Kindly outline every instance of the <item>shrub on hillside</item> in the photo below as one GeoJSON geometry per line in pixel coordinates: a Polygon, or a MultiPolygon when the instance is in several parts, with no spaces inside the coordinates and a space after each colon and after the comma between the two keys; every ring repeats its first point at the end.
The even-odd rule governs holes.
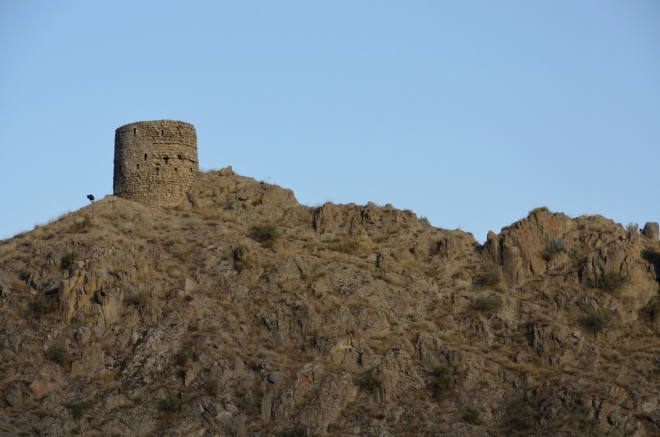
{"type": "Polygon", "coordinates": [[[494,287],[500,284],[502,278],[500,272],[498,268],[491,268],[482,275],[475,280],[475,285],[482,287],[494,287]]]}
{"type": "Polygon", "coordinates": [[[656,322],[660,316],[660,296],[655,296],[642,308],[641,308],[639,312],[641,317],[646,320],[652,323],[656,322]]]}
{"type": "Polygon", "coordinates": [[[377,375],[377,369],[371,368],[364,372],[355,379],[355,384],[362,389],[371,392],[376,392],[382,388],[382,383],[377,375]]]}
{"type": "Polygon", "coordinates": [[[543,206],[544,207],[537,207],[530,211],[529,214],[530,216],[545,212],[545,213],[549,213],[551,212],[547,207],[543,206]]]}
{"type": "Polygon", "coordinates": [[[581,316],[578,320],[579,324],[587,331],[593,333],[597,333],[610,326],[612,317],[609,311],[600,310],[598,311],[590,311],[585,315],[581,316]]]}
{"type": "Polygon", "coordinates": [[[251,238],[259,242],[263,245],[267,247],[271,247],[280,235],[277,227],[269,223],[265,223],[256,226],[252,228],[250,235],[251,238]]]}
{"type": "Polygon", "coordinates": [[[85,412],[93,408],[93,404],[87,401],[79,401],[81,402],[76,402],[68,404],[67,407],[70,411],[74,419],[78,419],[82,418],[85,412]]]}
{"type": "Polygon", "coordinates": [[[69,352],[66,347],[62,344],[56,343],[49,347],[46,353],[46,356],[49,360],[64,366],[70,364],[72,360],[69,352]]]}
{"type": "Polygon", "coordinates": [[[497,296],[490,295],[492,296],[483,296],[474,298],[470,303],[468,307],[470,311],[475,312],[480,312],[488,314],[492,314],[496,313],[501,309],[502,305],[502,300],[497,296]]]}
{"type": "Polygon", "coordinates": [[[277,437],[318,437],[318,434],[314,433],[308,434],[307,428],[297,425],[292,430],[288,431],[275,432],[274,435],[277,437]]]}
{"type": "Polygon", "coordinates": [[[623,273],[617,272],[611,272],[606,274],[600,275],[589,281],[589,285],[593,288],[600,289],[609,292],[616,292],[628,282],[629,282],[629,277],[623,273]]]}
{"type": "Polygon", "coordinates": [[[352,239],[350,240],[345,240],[331,244],[327,247],[331,250],[350,254],[355,252],[359,249],[361,245],[359,241],[352,239]]]}
{"type": "Polygon", "coordinates": [[[40,294],[33,303],[31,309],[35,316],[35,317],[39,319],[45,316],[54,310],[54,300],[48,297],[44,294],[40,294]]]}
{"type": "Polygon", "coordinates": [[[180,404],[181,402],[179,397],[173,394],[168,394],[166,398],[161,400],[158,405],[160,410],[166,412],[174,412],[179,410],[180,404]]]}
{"type": "Polygon", "coordinates": [[[75,261],[79,258],[79,253],[76,251],[71,251],[64,255],[61,259],[61,269],[63,270],[67,269],[73,265],[75,261]]]}
{"type": "Polygon", "coordinates": [[[454,384],[453,370],[448,366],[443,364],[439,366],[435,367],[431,374],[433,378],[428,387],[436,398],[440,397],[446,392],[453,388],[454,384]]]}
{"type": "Polygon", "coordinates": [[[552,260],[558,253],[566,250],[566,243],[564,238],[553,238],[547,245],[543,252],[542,257],[547,261],[552,260]]]}

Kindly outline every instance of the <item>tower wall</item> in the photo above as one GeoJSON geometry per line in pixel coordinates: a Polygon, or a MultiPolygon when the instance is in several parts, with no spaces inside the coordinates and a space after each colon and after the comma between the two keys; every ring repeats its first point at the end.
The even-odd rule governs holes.
{"type": "Polygon", "coordinates": [[[115,146],[113,188],[114,195],[151,206],[172,207],[183,198],[194,182],[199,171],[197,151],[197,138],[194,126],[180,121],[166,120],[137,122],[125,125],[115,131],[115,146]]]}

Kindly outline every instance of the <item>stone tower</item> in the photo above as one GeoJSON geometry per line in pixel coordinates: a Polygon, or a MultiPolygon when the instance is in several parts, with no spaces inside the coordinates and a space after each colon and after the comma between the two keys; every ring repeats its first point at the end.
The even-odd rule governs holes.
{"type": "Polygon", "coordinates": [[[197,138],[194,126],[180,121],[166,120],[137,122],[125,125],[115,131],[115,146],[113,187],[114,195],[150,206],[166,207],[175,205],[184,197],[193,184],[199,171],[197,152],[197,138]]]}

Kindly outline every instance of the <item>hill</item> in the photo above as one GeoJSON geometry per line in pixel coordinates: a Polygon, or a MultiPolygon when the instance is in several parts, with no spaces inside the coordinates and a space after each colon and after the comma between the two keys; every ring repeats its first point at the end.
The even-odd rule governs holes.
{"type": "Polygon", "coordinates": [[[153,208],[110,195],[91,205],[0,243],[0,436],[312,436],[489,436],[512,435],[572,436],[585,435],[638,436],[660,435],[660,298],[658,294],[660,247],[656,229],[649,225],[642,234],[599,216],[569,217],[540,207],[480,245],[468,232],[435,228],[412,212],[373,204],[300,206],[292,191],[234,174],[231,168],[200,174],[188,197],[172,208],[153,208]]]}

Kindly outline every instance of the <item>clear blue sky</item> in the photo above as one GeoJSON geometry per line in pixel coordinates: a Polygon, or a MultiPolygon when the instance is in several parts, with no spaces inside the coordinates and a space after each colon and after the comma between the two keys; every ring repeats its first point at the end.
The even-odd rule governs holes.
{"type": "Polygon", "coordinates": [[[268,1],[56,1],[2,0],[0,10],[0,239],[87,204],[87,193],[99,198],[112,193],[114,130],[124,124],[140,120],[177,119],[196,125],[201,168],[232,167],[240,174],[291,188],[302,204],[387,202],[428,217],[434,226],[471,231],[479,241],[526,215],[532,208],[543,205],[570,215],[600,214],[622,223],[660,221],[659,169],[660,135],[660,2],[654,1],[268,1]]]}

